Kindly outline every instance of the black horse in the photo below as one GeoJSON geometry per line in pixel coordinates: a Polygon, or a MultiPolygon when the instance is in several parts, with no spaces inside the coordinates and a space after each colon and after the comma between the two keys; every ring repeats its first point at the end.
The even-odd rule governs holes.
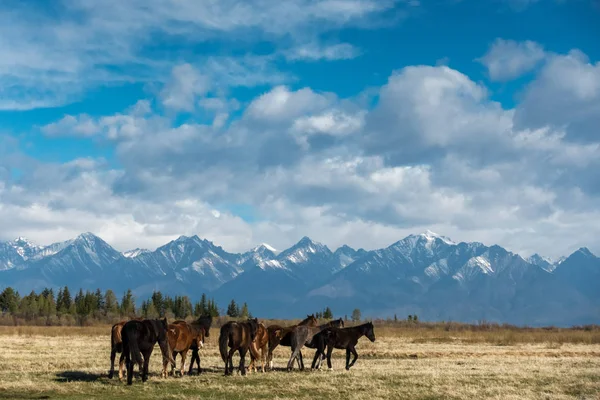
{"type": "Polygon", "coordinates": [[[229,321],[221,327],[219,339],[219,347],[221,356],[225,364],[225,375],[231,375],[233,372],[233,365],[232,358],[235,351],[239,351],[240,359],[239,370],[242,375],[246,375],[245,360],[245,356],[249,349],[251,344],[255,337],[258,327],[258,319],[256,318],[241,322],[229,321]],[[228,352],[228,346],[230,349],[228,352]]]}
{"type": "MultiPolygon", "coordinates": [[[[210,329],[212,322],[212,316],[205,316],[201,316],[195,321],[190,324],[193,326],[198,326],[204,329],[204,336],[209,337],[210,329]]],[[[196,362],[198,367],[198,374],[201,374],[202,371],[200,366],[200,362],[199,349],[197,343],[193,343],[192,347],[190,349],[192,350],[192,354],[189,368],[188,375],[191,375],[193,370],[194,362],[196,362]]]]}
{"type": "Polygon", "coordinates": [[[125,354],[127,369],[127,384],[132,385],[134,362],[138,364],[142,375],[142,381],[146,381],[148,377],[148,367],[151,355],[155,345],[158,342],[164,360],[168,360],[175,368],[175,362],[171,355],[171,350],[167,338],[168,323],[166,318],[161,320],[155,319],[135,320],[131,320],[124,324],[122,331],[123,353],[125,354]]]}
{"type": "Polygon", "coordinates": [[[331,360],[331,355],[334,348],[339,349],[346,349],[346,370],[349,370],[354,364],[358,357],[355,347],[360,337],[365,336],[373,343],[375,339],[373,323],[369,322],[358,326],[347,328],[328,328],[320,332],[313,336],[312,341],[317,350],[314,357],[311,369],[320,368],[324,353],[327,346],[327,363],[329,368],[332,369],[331,360]],[[353,354],[354,359],[350,363],[350,354],[353,354]]]}

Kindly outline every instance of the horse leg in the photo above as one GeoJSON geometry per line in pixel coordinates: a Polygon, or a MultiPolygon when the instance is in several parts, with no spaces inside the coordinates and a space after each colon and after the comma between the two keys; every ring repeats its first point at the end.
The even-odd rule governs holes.
{"type": "Polygon", "coordinates": [[[143,354],[144,357],[143,366],[142,381],[145,382],[148,380],[148,372],[149,362],[150,356],[152,352],[152,349],[150,349],[143,354]]]}
{"type": "Polygon", "coordinates": [[[125,354],[123,353],[122,352],[119,361],[119,380],[122,380],[123,378],[124,373],[125,369],[125,354]]]}
{"type": "Polygon", "coordinates": [[[315,369],[317,364],[317,360],[319,357],[321,353],[320,354],[321,350],[318,347],[315,353],[315,357],[314,355],[313,361],[311,365],[311,369],[315,369]]]}
{"type": "Polygon", "coordinates": [[[331,357],[333,349],[333,346],[328,346],[327,349],[327,361],[328,367],[331,371],[333,369],[332,366],[331,361],[331,357]]]}
{"type": "Polygon", "coordinates": [[[127,385],[132,385],[133,373],[133,363],[131,359],[130,358],[130,353],[129,349],[124,349],[124,354],[126,351],[126,355],[127,375],[127,385]]]}
{"type": "Polygon", "coordinates": [[[350,355],[351,353],[350,348],[347,348],[346,351],[346,370],[349,370],[350,366],[349,365],[350,359],[350,355]]]}
{"type": "MultiPolygon", "coordinates": [[[[196,349],[192,349],[192,354],[189,368],[188,372],[188,376],[192,374],[194,362],[196,361],[196,357],[198,357],[198,353],[196,349]]],[[[198,364],[198,372],[200,375],[200,370],[199,363],[198,364]]]]}
{"type": "MultiPolygon", "coordinates": [[[[170,374],[173,376],[175,376],[175,366],[173,365],[171,365],[171,369],[170,374]]],[[[172,357],[175,362],[176,360],[177,353],[176,351],[172,351],[172,357]]]]}
{"type": "Polygon", "coordinates": [[[237,349],[236,348],[232,348],[228,353],[227,361],[226,366],[226,375],[234,374],[233,373],[233,363],[232,361],[233,355],[237,349]]]}
{"type": "Polygon", "coordinates": [[[182,378],[184,374],[184,370],[185,362],[187,355],[187,351],[189,350],[184,350],[186,351],[181,352],[181,356],[182,360],[181,361],[181,366],[180,371],[182,378]]]}
{"type": "Polygon", "coordinates": [[[292,345],[292,353],[288,362],[287,369],[289,371],[290,371],[293,369],[293,365],[295,359],[296,361],[298,357],[298,353],[300,352],[300,347],[293,344],[292,345]]]}
{"type": "Polygon", "coordinates": [[[347,369],[349,370],[355,363],[358,357],[358,355],[354,346],[353,345],[350,349],[353,355],[353,359],[351,363],[349,365],[347,369]]]}
{"type": "Polygon", "coordinates": [[[302,356],[301,349],[298,354],[297,363],[298,361],[298,366],[299,370],[304,370],[303,358],[302,356]]]}
{"type": "Polygon", "coordinates": [[[168,375],[167,368],[169,361],[163,358],[163,368],[161,372],[161,378],[166,378],[168,375]]]}
{"type": "Polygon", "coordinates": [[[265,354],[267,350],[266,345],[261,348],[261,367],[263,374],[265,371],[265,354]]]}
{"type": "Polygon", "coordinates": [[[201,365],[201,360],[199,355],[199,351],[196,351],[195,356],[196,354],[196,360],[198,368],[198,374],[199,376],[202,372],[201,365]]]}
{"type": "Polygon", "coordinates": [[[267,357],[267,362],[269,370],[273,370],[273,360],[272,362],[273,356],[272,350],[269,346],[267,357]]]}
{"type": "Polygon", "coordinates": [[[245,376],[246,374],[245,363],[245,358],[247,350],[246,348],[240,348],[239,351],[240,359],[239,370],[242,376],[245,376]]]}
{"type": "Polygon", "coordinates": [[[116,349],[114,346],[111,350],[110,360],[111,364],[110,370],[108,376],[109,380],[113,378],[114,370],[114,363],[116,355],[116,349]]]}

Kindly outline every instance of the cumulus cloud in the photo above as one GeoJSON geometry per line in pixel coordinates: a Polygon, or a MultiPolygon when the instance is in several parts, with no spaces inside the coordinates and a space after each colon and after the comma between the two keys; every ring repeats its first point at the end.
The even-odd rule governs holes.
{"type": "Polygon", "coordinates": [[[506,40],[499,38],[492,45],[486,54],[477,60],[488,69],[488,73],[491,79],[495,81],[506,81],[517,78],[522,75],[532,70],[544,60],[546,54],[542,46],[532,41],[517,42],[512,40],[506,40]]]}
{"type": "Polygon", "coordinates": [[[201,123],[155,115],[149,101],[141,101],[124,112],[100,117],[73,116],[46,127],[47,134],[82,133],[79,122],[98,128],[93,134],[113,145],[118,168],[101,160],[81,159],[62,164],[29,163],[17,154],[15,142],[0,148],[0,168],[26,168],[20,177],[1,172],[1,218],[10,228],[3,235],[31,234],[42,239],[72,236],[79,230],[101,233],[118,247],[152,247],[178,235],[198,233],[231,250],[242,250],[263,241],[283,249],[306,234],[333,247],[343,243],[370,248],[387,246],[404,235],[429,228],[458,240],[475,240],[499,244],[526,255],[535,251],[551,256],[562,256],[582,245],[600,251],[588,238],[597,234],[600,158],[600,139],[590,134],[596,115],[591,111],[598,101],[595,81],[597,66],[577,52],[550,57],[514,109],[506,109],[489,98],[487,88],[461,72],[445,66],[410,66],[394,72],[377,92],[375,105],[367,108],[359,98],[346,98],[305,87],[275,86],[243,105],[224,97],[205,95],[193,101],[216,114],[216,119],[201,123]],[[239,207],[250,209],[255,218],[245,220],[235,213],[239,207]],[[561,101],[575,102],[572,108],[561,101]],[[542,98],[560,96],[561,100],[542,98]],[[240,112],[229,114],[237,106],[240,112]]]}
{"type": "Polygon", "coordinates": [[[330,60],[343,60],[356,58],[361,55],[361,50],[349,43],[342,43],[330,45],[321,45],[317,43],[310,43],[308,44],[298,46],[286,52],[286,57],[290,60],[304,60],[309,61],[330,60]]]}
{"type": "Polygon", "coordinates": [[[589,142],[598,142],[600,118],[600,62],[592,63],[582,51],[574,50],[565,55],[553,55],[540,72],[539,77],[528,85],[516,110],[515,120],[520,127],[538,128],[549,125],[565,129],[569,140],[589,142]]]}
{"type": "MultiPolygon", "coordinates": [[[[109,84],[138,82],[145,83],[164,83],[170,70],[182,59],[200,69],[200,75],[192,76],[189,70],[181,79],[194,80],[192,92],[203,91],[206,84],[201,82],[204,76],[217,75],[222,84],[241,86],[267,82],[282,83],[288,78],[272,66],[274,59],[250,55],[244,58],[212,57],[190,54],[189,46],[208,42],[233,43],[240,39],[258,42],[269,41],[278,46],[286,46],[286,39],[290,36],[301,42],[310,41],[318,43],[322,34],[345,27],[360,26],[373,18],[382,18],[397,2],[393,0],[293,0],[282,2],[225,0],[217,2],[200,2],[193,0],[133,0],[129,1],[105,0],[96,2],[64,0],[55,5],[62,18],[55,18],[43,8],[32,4],[12,2],[0,5],[0,77],[0,109],[28,109],[63,105],[78,99],[87,89],[109,84]],[[170,57],[155,58],[156,38],[170,47],[170,57]],[[305,36],[305,32],[311,32],[309,41],[305,36]]],[[[321,47],[320,51],[306,53],[320,59],[349,58],[354,51],[347,45],[321,47]]],[[[189,98],[177,84],[177,77],[172,77],[172,97],[166,92],[163,100],[177,108],[190,109],[189,98]]],[[[175,70],[180,75],[187,71],[175,70]]]]}

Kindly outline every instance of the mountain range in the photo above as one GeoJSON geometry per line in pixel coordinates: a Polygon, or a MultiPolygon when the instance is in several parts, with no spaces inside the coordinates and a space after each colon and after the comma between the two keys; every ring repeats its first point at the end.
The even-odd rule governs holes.
{"type": "Polygon", "coordinates": [[[266,318],[288,318],[331,307],[336,315],[348,315],[358,307],[366,317],[388,317],[396,314],[402,318],[409,314],[417,314],[421,320],[451,320],[469,322],[483,320],[533,326],[587,324],[600,322],[600,259],[584,247],[567,257],[554,261],[536,254],[526,259],[497,245],[487,246],[479,242],[459,243],[428,231],[421,234],[411,235],[385,248],[370,251],[343,246],[332,252],[327,246],[305,237],[288,249],[278,252],[265,243],[243,253],[230,253],[204,238],[182,236],[154,250],[136,249],[120,253],[93,233],[84,233],[71,240],[44,246],[37,245],[23,237],[7,242],[0,242],[0,288],[11,286],[23,293],[48,287],[56,288],[67,285],[73,289],[113,289],[118,295],[130,287],[139,301],[149,297],[155,289],[173,295],[187,295],[194,301],[204,293],[214,297],[222,307],[232,299],[247,302],[253,314],[266,318]]]}

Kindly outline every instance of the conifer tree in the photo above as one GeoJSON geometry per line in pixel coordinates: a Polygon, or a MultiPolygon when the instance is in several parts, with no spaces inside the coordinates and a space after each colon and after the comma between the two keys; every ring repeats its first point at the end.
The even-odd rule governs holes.
{"type": "Polygon", "coordinates": [[[227,313],[226,311],[227,316],[234,318],[238,317],[239,316],[239,312],[238,307],[234,299],[232,299],[227,309],[227,313]]]}
{"type": "Polygon", "coordinates": [[[244,302],[242,307],[240,311],[239,312],[239,317],[247,319],[248,317],[249,319],[249,312],[248,307],[246,302],[244,302]]]}

